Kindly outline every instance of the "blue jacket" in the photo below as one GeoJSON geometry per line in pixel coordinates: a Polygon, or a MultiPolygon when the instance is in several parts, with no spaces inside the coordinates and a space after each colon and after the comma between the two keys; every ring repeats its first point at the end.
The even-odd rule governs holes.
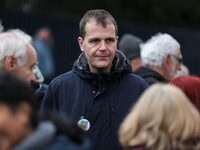
{"type": "Polygon", "coordinates": [[[147,85],[145,81],[138,76],[134,75],[131,71],[131,67],[126,58],[121,52],[117,51],[116,56],[113,61],[112,69],[110,74],[100,73],[96,73],[96,74],[89,72],[88,65],[85,55],[82,53],[74,64],[72,71],[70,71],[54,79],[50,84],[46,94],[44,98],[41,110],[47,110],[60,111],[64,112],[77,122],[79,121],[81,117],[89,120],[90,124],[90,128],[87,132],[92,141],[93,149],[96,150],[119,150],[120,148],[118,140],[118,129],[122,121],[126,115],[130,108],[137,100],[141,93],[146,89],[147,85]]]}

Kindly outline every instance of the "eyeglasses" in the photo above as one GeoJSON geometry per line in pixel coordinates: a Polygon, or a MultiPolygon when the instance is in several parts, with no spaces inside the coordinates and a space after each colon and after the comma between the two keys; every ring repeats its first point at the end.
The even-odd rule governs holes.
{"type": "Polygon", "coordinates": [[[177,56],[173,55],[171,55],[172,57],[176,59],[179,64],[182,64],[182,58],[178,58],[177,56]]]}

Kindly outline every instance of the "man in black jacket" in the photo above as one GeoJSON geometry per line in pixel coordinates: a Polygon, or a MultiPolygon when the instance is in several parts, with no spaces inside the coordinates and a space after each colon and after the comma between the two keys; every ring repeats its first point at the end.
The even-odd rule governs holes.
{"type": "Polygon", "coordinates": [[[118,129],[120,124],[132,105],[136,102],[141,93],[146,89],[147,85],[141,78],[133,74],[130,65],[125,57],[121,52],[117,51],[118,29],[115,21],[111,14],[104,10],[95,9],[97,10],[93,10],[87,11],[81,20],[79,25],[80,29],[80,35],[78,38],[79,45],[82,52],[78,59],[75,62],[72,70],[58,77],[51,82],[45,96],[42,104],[41,111],[47,110],[64,112],[77,122],[77,124],[87,132],[92,141],[93,150],[119,150],[120,148],[118,140],[118,129]]]}

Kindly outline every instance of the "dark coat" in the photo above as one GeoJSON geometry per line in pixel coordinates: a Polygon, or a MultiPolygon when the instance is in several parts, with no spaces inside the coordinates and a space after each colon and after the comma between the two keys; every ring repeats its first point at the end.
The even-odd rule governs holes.
{"type": "Polygon", "coordinates": [[[118,129],[120,124],[126,115],[132,105],[136,102],[138,98],[141,94],[147,87],[147,85],[143,79],[135,75],[131,71],[131,67],[126,58],[121,53],[117,51],[116,56],[113,62],[112,70],[110,74],[100,73],[95,74],[90,72],[89,73],[88,64],[84,54],[82,53],[74,64],[72,71],[70,71],[54,79],[50,84],[41,107],[41,110],[47,110],[62,111],[69,115],[73,119],[77,122],[79,121],[81,117],[89,120],[91,127],[87,132],[92,141],[93,149],[98,150],[117,150],[121,149],[119,145],[118,138],[118,129]]]}
{"type": "Polygon", "coordinates": [[[134,71],[135,74],[140,76],[141,77],[150,85],[151,85],[158,82],[166,83],[167,81],[165,78],[155,71],[147,67],[141,67],[134,71]]]}

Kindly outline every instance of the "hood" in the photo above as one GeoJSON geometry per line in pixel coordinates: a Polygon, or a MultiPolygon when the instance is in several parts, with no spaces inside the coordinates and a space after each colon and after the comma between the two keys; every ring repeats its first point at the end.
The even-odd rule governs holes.
{"type": "Polygon", "coordinates": [[[113,60],[111,71],[110,73],[92,73],[89,71],[89,67],[88,62],[84,53],[81,53],[77,60],[75,62],[72,70],[79,76],[82,78],[93,79],[99,76],[105,80],[112,80],[119,77],[120,76],[125,73],[133,72],[129,61],[122,52],[121,52],[117,50],[115,56],[113,60]]]}

